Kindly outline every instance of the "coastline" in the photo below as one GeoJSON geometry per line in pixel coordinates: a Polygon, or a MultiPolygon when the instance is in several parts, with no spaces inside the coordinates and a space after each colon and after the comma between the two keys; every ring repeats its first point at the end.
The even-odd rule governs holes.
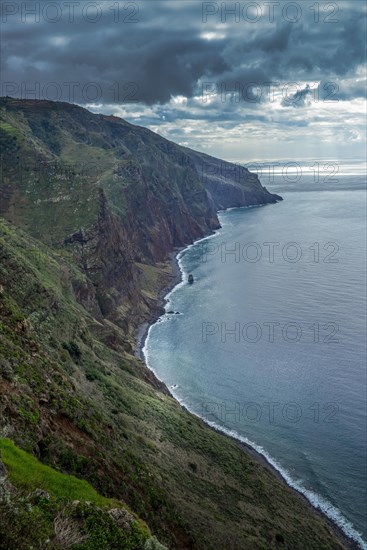
{"type": "MultiPolygon", "coordinates": [[[[164,308],[167,302],[167,297],[174,288],[183,281],[183,274],[179,265],[179,254],[188,247],[193,245],[177,248],[170,253],[168,262],[170,263],[172,273],[170,282],[162,287],[157,300],[157,313],[148,322],[147,320],[141,323],[135,333],[134,337],[136,344],[134,355],[144,362],[146,368],[154,374],[154,375],[165,388],[168,394],[179,403],[180,407],[188,413],[197,417],[204,423],[207,428],[211,429],[225,437],[229,438],[244,452],[253,460],[269,471],[284,485],[287,490],[291,491],[307,506],[322,519],[328,526],[340,543],[350,550],[359,550],[364,548],[355,540],[347,535],[341,527],[320,508],[315,506],[301,491],[289,484],[284,476],[264,455],[249,444],[228,433],[216,426],[206,421],[200,416],[190,410],[175,397],[165,383],[157,377],[156,373],[149,368],[144,353],[144,348],[150,327],[155,324],[164,312],[164,308]]],[[[211,236],[210,234],[199,239],[194,244],[211,236]]]]}
{"type": "Polygon", "coordinates": [[[145,363],[146,368],[148,368],[143,351],[148,334],[150,326],[156,323],[159,318],[164,312],[164,307],[167,301],[166,297],[182,280],[182,274],[180,270],[177,255],[187,247],[182,247],[173,250],[169,255],[168,263],[170,264],[171,272],[171,278],[168,284],[165,284],[160,291],[157,300],[157,313],[149,320],[143,321],[138,327],[134,334],[135,346],[134,355],[145,363]]]}

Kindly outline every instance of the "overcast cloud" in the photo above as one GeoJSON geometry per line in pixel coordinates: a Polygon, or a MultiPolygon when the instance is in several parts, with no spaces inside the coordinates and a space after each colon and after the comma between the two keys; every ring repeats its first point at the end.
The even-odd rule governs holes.
{"type": "Polygon", "coordinates": [[[138,124],[147,126],[175,141],[228,159],[245,161],[262,158],[299,158],[306,157],[339,158],[363,157],[365,149],[366,79],[366,3],[358,0],[335,2],[248,2],[154,1],[44,1],[40,2],[3,1],[2,6],[2,95],[71,101],[85,106],[96,112],[116,114],[138,124]]]}

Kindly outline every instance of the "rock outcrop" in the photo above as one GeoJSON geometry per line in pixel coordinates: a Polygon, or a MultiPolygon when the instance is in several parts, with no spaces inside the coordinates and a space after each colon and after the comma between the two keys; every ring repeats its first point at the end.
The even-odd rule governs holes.
{"type": "MultiPolygon", "coordinates": [[[[69,473],[89,483],[101,494],[124,502],[141,518],[167,547],[181,550],[205,548],[302,548],[305,540],[310,548],[334,549],[347,547],[332,531],[328,523],[234,440],[218,433],[175,401],[161,382],[132,353],[131,336],[134,326],[157,311],[158,295],[171,276],[170,264],[165,261],[170,251],[218,228],[216,209],[277,201],[249,172],[220,161],[173,144],[149,131],[113,117],[95,116],[80,107],[59,103],[5,99],[0,100],[0,150],[2,166],[0,213],[0,239],[0,433],[9,438],[11,458],[16,446],[28,451],[15,461],[26,482],[26,494],[0,500],[0,539],[7,548],[51,547],[56,538],[57,547],[66,547],[65,532],[69,542],[139,550],[164,548],[154,537],[150,538],[146,527],[136,532],[129,514],[115,511],[116,501],[102,514],[99,506],[90,506],[90,490],[71,497],[67,481],[58,479],[52,487],[65,490],[71,503],[56,508],[51,486],[44,486],[43,479],[69,473]],[[31,474],[29,461],[32,453],[40,460],[31,474]],[[55,467],[53,474],[42,469],[41,462],[55,467]]],[[[1,456],[13,481],[21,479],[5,456],[1,456]]]]}
{"type": "Polygon", "coordinates": [[[77,298],[94,316],[111,320],[128,334],[155,306],[147,293],[142,292],[140,264],[155,265],[166,260],[175,248],[185,246],[219,228],[217,210],[232,207],[271,203],[281,199],[264,188],[257,177],[244,168],[177,145],[148,130],[111,116],[95,115],[75,105],[56,102],[2,98],[0,102],[0,143],[2,147],[2,180],[0,186],[0,215],[47,244],[70,252],[85,272],[87,279],[74,285],[77,298]]]}

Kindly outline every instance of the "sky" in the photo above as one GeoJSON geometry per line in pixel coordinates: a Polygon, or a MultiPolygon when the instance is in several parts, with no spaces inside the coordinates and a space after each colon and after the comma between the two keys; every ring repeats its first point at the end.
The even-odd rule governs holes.
{"type": "Polygon", "coordinates": [[[362,0],[328,2],[301,0],[297,2],[279,1],[235,2],[189,0],[101,1],[75,0],[3,1],[1,5],[2,32],[1,41],[2,96],[69,101],[83,106],[96,113],[113,114],[150,129],[175,142],[227,160],[247,163],[251,161],[272,159],[315,160],[364,158],[366,149],[366,3],[362,0]]]}

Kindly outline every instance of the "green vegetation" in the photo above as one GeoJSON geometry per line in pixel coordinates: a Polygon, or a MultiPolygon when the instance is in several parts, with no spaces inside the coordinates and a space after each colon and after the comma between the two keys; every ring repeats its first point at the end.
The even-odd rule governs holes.
{"type": "Polygon", "coordinates": [[[164,138],[115,118],[92,115],[79,107],[57,103],[0,99],[0,139],[4,140],[2,196],[0,226],[0,431],[2,459],[8,469],[10,488],[3,487],[0,502],[0,538],[3,549],[58,548],[72,547],[81,550],[138,548],[161,549],[162,543],[173,549],[295,548],[335,550],[346,546],[336,538],[329,525],[267,469],[250,456],[236,442],[216,432],[181,408],[143,363],[133,355],[133,335],[141,320],[149,320],[158,310],[157,297],[172,275],[166,260],[169,251],[217,226],[217,220],[191,159],[182,149],[163,151],[164,138]],[[83,160],[100,161],[101,174],[82,174],[77,163],[79,150],[83,160]],[[47,170],[39,176],[33,168],[36,158],[46,162],[47,170]],[[130,531],[125,528],[127,507],[134,512],[130,531]],[[18,154],[26,170],[21,179],[15,159],[18,154]],[[74,164],[74,171],[63,172],[62,163],[74,164]],[[37,493],[38,488],[49,493],[50,499],[37,493]],[[156,538],[148,539],[147,525],[156,538]]]}
{"type": "Polygon", "coordinates": [[[0,457],[7,470],[7,478],[0,480],[0,540],[2,549],[28,549],[32,547],[60,549],[71,547],[76,550],[122,549],[141,550],[148,548],[165,548],[154,538],[150,536],[150,532],[145,523],[133,516],[126,506],[117,500],[105,498],[97,493],[90,484],[73,476],[63,474],[41,463],[34,457],[19,448],[9,439],[0,439],[0,457]]]}
{"type": "MultiPolygon", "coordinates": [[[[172,548],[231,548],[249,545],[253,548],[277,548],[282,538],[288,546],[295,547],[307,536],[311,547],[341,548],[324,522],[268,471],[254,461],[234,442],[210,429],[201,421],[182,410],[178,403],[168,396],[141,363],[117,344],[125,338],[118,327],[96,320],[76,299],[74,293],[85,277],[68,257],[56,253],[4,222],[0,222],[0,430],[4,438],[1,444],[3,459],[9,471],[10,481],[27,493],[39,488],[46,490],[65,506],[65,495],[70,500],[82,500],[81,493],[98,508],[110,498],[124,502],[147,523],[158,539],[172,548]],[[24,455],[8,441],[9,437],[28,453],[38,452],[42,465],[29,455],[24,455]],[[79,478],[64,478],[61,472],[71,474],[79,478]]],[[[154,296],[159,286],[157,269],[145,269],[142,285],[154,296]]],[[[39,529],[30,531],[33,536],[51,529],[38,505],[32,513],[39,517],[39,529]]],[[[15,506],[25,513],[17,524],[37,523],[37,519],[27,514],[27,501],[15,506]]]]}
{"type": "Polygon", "coordinates": [[[37,489],[42,489],[48,492],[57,498],[69,500],[78,500],[89,501],[99,506],[116,506],[117,501],[103,497],[97,493],[95,489],[88,483],[73,476],[63,474],[46,465],[41,464],[35,457],[20,449],[10,439],[0,439],[0,445],[1,459],[8,471],[10,482],[20,489],[28,491],[33,491],[37,489]]]}

